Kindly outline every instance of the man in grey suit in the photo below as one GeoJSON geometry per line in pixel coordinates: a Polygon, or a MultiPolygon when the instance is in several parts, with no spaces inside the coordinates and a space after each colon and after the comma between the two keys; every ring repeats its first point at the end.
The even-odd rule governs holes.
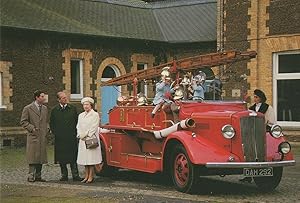
{"type": "Polygon", "coordinates": [[[47,106],[43,105],[45,101],[45,95],[43,91],[38,90],[34,92],[34,101],[30,104],[24,107],[22,114],[20,123],[22,127],[27,130],[27,136],[26,155],[27,161],[29,165],[29,172],[27,180],[31,182],[37,181],[44,182],[46,181],[41,177],[42,165],[43,164],[47,163],[47,154],[46,149],[47,141],[46,137],[48,130],[47,119],[48,111],[47,106]]]}

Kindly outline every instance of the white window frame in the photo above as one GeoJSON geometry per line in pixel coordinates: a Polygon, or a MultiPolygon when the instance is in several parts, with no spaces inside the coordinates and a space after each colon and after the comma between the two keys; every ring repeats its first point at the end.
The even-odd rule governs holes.
{"type": "MultiPolygon", "coordinates": [[[[277,120],[278,116],[277,117],[278,107],[278,101],[277,84],[277,80],[285,80],[300,79],[300,73],[279,73],[279,56],[281,55],[296,54],[300,54],[300,50],[295,50],[293,51],[289,51],[283,52],[273,53],[273,95],[273,103],[276,119],[277,120]]],[[[300,125],[300,122],[292,121],[278,121],[276,122],[280,125],[286,127],[296,127],[300,125]]]]}
{"type": "MultiPolygon", "coordinates": [[[[79,66],[80,82],[79,80],[80,84],[80,93],[78,94],[72,94],[70,95],[70,99],[75,100],[84,98],[83,97],[83,60],[81,59],[71,59],[70,63],[71,65],[71,61],[79,61],[79,66]]],[[[72,84],[72,77],[71,75],[70,81],[72,84]]],[[[71,70],[72,68],[70,64],[70,66],[70,71],[73,71],[71,70]]]]}
{"type": "MultiPolygon", "coordinates": [[[[144,85],[144,89],[145,93],[144,91],[144,96],[146,96],[147,98],[148,94],[148,85],[146,84],[144,85]]],[[[143,62],[139,63],[139,62],[136,64],[143,64],[144,66],[143,70],[146,70],[148,66],[148,64],[146,63],[141,63],[143,62]]]]}

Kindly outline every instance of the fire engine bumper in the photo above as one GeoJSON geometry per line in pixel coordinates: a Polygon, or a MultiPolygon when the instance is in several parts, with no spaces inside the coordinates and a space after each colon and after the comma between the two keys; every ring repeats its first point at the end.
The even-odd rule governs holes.
{"type": "Polygon", "coordinates": [[[295,160],[287,160],[289,161],[284,161],[266,162],[210,162],[206,163],[206,167],[209,168],[252,168],[271,167],[278,167],[293,166],[296,164],[295,160]]]}

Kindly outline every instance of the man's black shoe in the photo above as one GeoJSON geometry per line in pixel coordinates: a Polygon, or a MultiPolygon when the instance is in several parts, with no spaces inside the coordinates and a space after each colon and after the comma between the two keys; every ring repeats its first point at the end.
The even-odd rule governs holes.
{"type": "Polygon", "coordinates": [[[58,180],[63,181],[68,181],[68,178],[66,177],[62,177],[58,180]]]}
{"type": "Polygon", "coordinates": [[[35,182],[35,179],[32,177],[28,177],[27,180],[29,182],[35,182]]]}
{"type": "Polygon", "coordinates": [[[84,179],[78,176],[77,177],[73,177],[73,181],[82,181],[84,179]]]}

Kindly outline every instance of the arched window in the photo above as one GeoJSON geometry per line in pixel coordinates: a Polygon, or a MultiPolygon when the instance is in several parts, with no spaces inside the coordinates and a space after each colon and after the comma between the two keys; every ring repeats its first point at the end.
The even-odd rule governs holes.
{"type": "Polygon", "coordinates": [[[102,77],[103,78],[115,78],[116,76],[115,70],[110,66],[106,66],[103,72],[102,77]]]}

